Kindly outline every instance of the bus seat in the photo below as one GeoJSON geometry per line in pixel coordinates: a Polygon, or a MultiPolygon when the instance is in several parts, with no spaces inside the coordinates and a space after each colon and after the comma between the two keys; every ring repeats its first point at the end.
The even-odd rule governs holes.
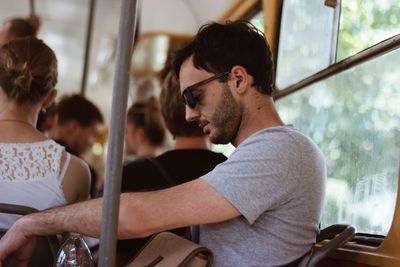
{"type": "MultiPolygon", "coordinates": [[[[28,267],[35,267],[39,266],[44,267],[52,267],[55,261],[57,251],[60,246],[60,242],[56,236],[39,236],[36,241],[36,246],[32,257],[28,267]]],[[[0,203],[0,213],[4,213],[20,215],[25,215],[39,211],[30,207],[18,205],[4,203],[0,203]]],[[[15,262],[11,259],[5,267],[12,267],[16,266],[15,262]]],[[[0,238],[6,233],[7,229],[0,229],[0,238]]]]}
{"type": "Polygon", "coordinates": [[[310,252],[303,256],[299,263],[298,267],[314,267],[324,258],[330,253],[334,251],[341,246],[351,239],[352,239],[355,234],[356,229],[353,225],[335,224],[321,230],[319,234],[316,239],[316,243],[320,243],[320,242],[325,240],[329,240],[328,242],[324,243],[318,248],[313,248],[310,252]]]}

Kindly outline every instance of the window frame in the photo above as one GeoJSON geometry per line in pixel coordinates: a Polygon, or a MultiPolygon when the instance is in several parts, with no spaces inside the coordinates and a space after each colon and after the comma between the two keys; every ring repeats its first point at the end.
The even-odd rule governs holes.
{"type": "Polygon", "coordinates": [[[278,99],[293,93],[306,87],[317,82],[338,74],[342,72],[350,69],[363,63],[376,57],[381,56],[392,51],[400,48],[400,34],[399,34],[387,39],[364,50],[339,62],[335,63],[324,69],[308,77],[307,77],[292,85],[280,90],[274,90],[273,96],[275,100],[279,100],[278,99]]]}
{"type": "MultiPolygon", "coordinates": [[[[388,266],[396,266],[400,261],[400,248],[398,245],[398,236],[400,232],[400,180],[397,187],[397,194],[393,218],[390,229],[386,236],[365,233],[357,233],[354,242],[350,242],[346,244],[325,262],[335,265],[342,264],[346,261],[348,266],[349,259],[353,264],[360,263],[371,265],[388,266]],[[366,244],[369,238],[373,239],[371,244],[366,244]],[[358,243],[357,239],[364,239],[358,243]]],[[[340,61],[335,63],[320,71],[284,88],[279,89],[274,86],[273,97],[275,101],[280,99],[305,88],[319,81],[323,80],[360,65],[365,62],[384,55],[395,50],[400,49],[400,33],[399,33],[340,61]]],[[[282,13],[282,4],[284,0],[264,0],[264,8],[267,4],[275,10],[264,10],[265,16],[270,15],[271,17],[265,20],[266,37],[270,42],[276,63],[276,58],[279,41],[280,24],[282,13]],[[271,23],[268,28],[268,23],[271,23]]],[[[398,181],[400,178],[400,166],[396,166],[398,170],[398,181]]],[[[340,9],[337,15],[340,21],[340,9]]],[[[337,41],[339,36],[336,35],[337,41]]]]}
{"type": "MultiPolygon", "coordinates": [[[[328,61],[328,67],[335,63],[337,58],[338,39],[339,35],[340,24],[341,4],[341,0],[326,0],[324,4],[327,8],[333,8],[333,18],[331,31],[330,38],[330,49],[328,61]]],[[[276,82],[278,61],[279,59],[279,53],[278,53],[280,41],[281,41],[282,21],[284,19],[283,12],[285,5],[288,2],[284,0],[279,0],[280,4],[281,5],[277,5],[278,10],[279,14],[279,25],[277,25],[277,30],[275,34],[276,43],[270,46],[276,47],[276,51],[274,51],[275,73],[274,82],[274,86],[273,91],[282,91],[293,86],[306,79],[311,76],[300,79],[288,86],[281,88],[277,87],[276,82]]],[[[315,73],[323,71],[323,69],[315,73]]],[[[264,27],[267,28],[267,25],[264,27]]],[[[310,75],[313,76],[314,74],[310,75]]]]}

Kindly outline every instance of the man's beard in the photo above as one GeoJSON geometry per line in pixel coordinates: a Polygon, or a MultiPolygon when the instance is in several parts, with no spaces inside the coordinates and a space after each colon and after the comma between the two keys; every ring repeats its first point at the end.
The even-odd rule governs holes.
{"type": "Polygon", "coordinates": [[[211,142],[215,144],[227,144],[231,142],[236,138],[240,125],[242,113],[242,109],[240,105],[236,102],[227,84],[223,84],[223,91],[221,99],[216,108],[210,120],[210,124],[214,131],[209,136],[211,142]]]}

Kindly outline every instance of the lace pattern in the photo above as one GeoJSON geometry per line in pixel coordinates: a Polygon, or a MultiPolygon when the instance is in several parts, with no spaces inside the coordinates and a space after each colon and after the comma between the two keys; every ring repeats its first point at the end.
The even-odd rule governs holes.
{"type": "Polygon", "coordinates": [[[0,143],[0,180],[6,181],[28,180],[32,180],[57,176],[60,174],[61,157],[64,148],[56,143],[52,140],[45,140],[47,141],[32,143],[21,144],[7,143],[0,143]]]}

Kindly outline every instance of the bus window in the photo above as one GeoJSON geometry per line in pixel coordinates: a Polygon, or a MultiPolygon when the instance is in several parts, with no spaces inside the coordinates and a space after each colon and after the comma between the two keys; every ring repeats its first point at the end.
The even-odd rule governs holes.
{"type": "MultiPolygon", "coordinates": [[[[36,11],[42,22],[38,32],[38,38],[45,40],[48,45],[53,49],[57,56],[58,62],[58,74],[59,72],[57,87],[60,94],[76,92],[80,87],[84,58],[84,40],[89,9],[88,1],[73,0],[75,1],[51,0],[53,1],[35,1],[36,11]]],[[[11,1],[1,1],[0,6],[0,18],[2,23],[6,19],[13,17],[27,17],[29,14],[29,1],[23,1],[19,2],[11,1]]]]}
{"type": "Polygon", "coordinates": [[[50,2],[36,1],[36,8],[43,20],[41,28],[39,31],[39,38],[45,40],[56,53],[58,60],[58,67],[59,77],[57,87],[61,90],[60,94],[76,92],[80,89],[84,59],[85,48],[84,43],[86,32],[87,18],[89,11],[88,1],[84,1],[85,4],[79,4],[78,1],[61,1],[59,0],[50,2]],[[70,36],[66,41],[65,36],[70,36]]]}
{"type": "Polygon", "coordinates": [[[399,33],[400,23],[400,6],[398,0],[389,0],[381,1],[375,0],[371,1],[354,0],[350,1],[342,1],[342,2],[338,49],[337,59],[341,60],[358,52],[381,41],[399,33]]]}
{"type": "Polygon", "coordinates": [[[264,32],[264,12],[263,10],[259,10],[254,16],[249,19],[249,21],[261,31],[264,32]]]}
{"type": "Polygon", "coordinates": [[[395,207],[397,186],[397,168],[399,160],[400,142],[400,130],[398,126],[400,122],[400,89],[399,85],[400,69],[397,64],[400,60],[400,50],[399,49],[366,62],[358,66],[310,86],[277,101],[278,108],[286,123],[292,123],[310,136],[319,144],[327,159],[328,181],[327,201],[322,218],[322,227],[338,223],[349,223],[355,225],[359,232],[386,235],[391,225],[395,207]]]}
{"type": "Polygon", "coordinates": [[[326,67],[330,64],[334,62],[334,57],[336,46],[336,38],[332,38],[336,36],[338,19],[335,15],[335,8],[337,11],[339,7],[334,8],[324,5],[324,1],[316,0],[308,1],[288,0],[283,2],[277,62],[276,88],[282,89],[326,67]]]}

